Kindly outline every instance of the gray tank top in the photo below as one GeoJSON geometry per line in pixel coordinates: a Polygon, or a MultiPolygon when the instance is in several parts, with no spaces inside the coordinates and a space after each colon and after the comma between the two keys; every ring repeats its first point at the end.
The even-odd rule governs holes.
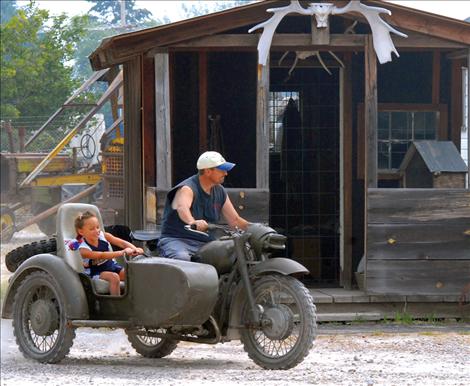
{"type": "Polygon", "coordinates": [[[171,205],[176,193],[181,187],[186,186],[190,187],[193,192],[193,200],[191,208],[191,213],[195,219],[203,219],[209,223],[215,223],[219,222],[222,208],[226,201],[227,193],[222,185],[217,185],[212,188],[210,194],[207,194],[202,188],[199,181],[199,175],[197,174],[183,181],[170,190],[167,195],[163,215],[161,237],[165,237],[188,238],[206,242],[212,239],[187,230],[183,228],[186,224],[180,218],[177,212],[171,205]]]}

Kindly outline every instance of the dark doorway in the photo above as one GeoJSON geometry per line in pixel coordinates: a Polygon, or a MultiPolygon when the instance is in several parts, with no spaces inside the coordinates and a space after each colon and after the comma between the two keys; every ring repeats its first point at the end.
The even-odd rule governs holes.
{"type": "Polygon", "coordinates": [[[296,68],[290,77],[286,82],[287,68],[272,68],[270,74],[270,101],[269,110],[271,131],[270,136],[270,225],[288,237],[287,256],[302,263],[311,271],[306,284],[335,286],[339,284],[340,240],[340,222],[339,209],[340,205],[339,140],[339,69],[331,69],[331,75],[321,68],[296,68]]]}

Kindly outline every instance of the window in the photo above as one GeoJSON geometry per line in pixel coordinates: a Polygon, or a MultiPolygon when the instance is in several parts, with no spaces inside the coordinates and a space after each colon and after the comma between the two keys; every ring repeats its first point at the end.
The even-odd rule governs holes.
{"type": "Polygon", "coordinates": [[[289,100],[291,98],[295,101],[298,107],[299,101],[299,91],[282,91],[280,92],[270,92],[269,99],[269,125],[270,129],[269,138],[269,152],[280,152],[282,145],[282,126],[283,114],[289,100]]]}
{"type": "Polygon", "coordinates": [[[380,111],[378,115],[378,130],[377,134],[378,142],[378,168],[387,170],[398,169],[411,142],[417,140],[433,140],[437,139],[438,118],[438,112],[434,111],[380,111]]]}

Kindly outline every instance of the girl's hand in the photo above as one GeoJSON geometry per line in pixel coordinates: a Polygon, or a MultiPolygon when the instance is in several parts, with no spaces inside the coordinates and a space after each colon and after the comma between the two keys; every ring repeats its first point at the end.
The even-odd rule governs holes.
{"type": "Polygon", "coordinates": [[[135,253],[134,252],[133,248],[127,247],[123,250],[123,254],[125,254],[131,256],[135,253]]]}
{"type": "Polygon", "coordinates": [[[144,252],[142,248],[138,247],[135,249],[135,255],[140,255],[144,254],[144,252]]]}

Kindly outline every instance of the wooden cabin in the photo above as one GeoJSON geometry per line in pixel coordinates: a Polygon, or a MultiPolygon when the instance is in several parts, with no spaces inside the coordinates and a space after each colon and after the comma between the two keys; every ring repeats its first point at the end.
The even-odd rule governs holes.
{"type": "MultiPolygon", "coordinates": [[[[266,66],[259,64],[258,42],[263,29],[248,34],[248,29],[272,17],[267,9],[289,5],[290,1],[263,1],[183,21],[106,38],[90,57],[93,70],[121,66],[124,72],[125,172],[125,205],[128,224],[134,229],[151,227],[160,220],[158,208],[163,207],[165,194],[172,185],[195,173],[197,156],[205,150],[219,150],[228,160],[237,164],[224,183],[236,207],[248,220],[268,223],[288,237],[287,256],[307,265],[311,273],[305,280],[308,285],[322,287],[355,288],[354,273],[361,258],[365,256],[365,289],[371,294],[458,294],[470,280],[470,191],[466,189],[401,189],[399,167],[410,144],[417,139],[451,141],[460,150],[463,97],[462,67],[467,67],[470,56],[470,23],[456,20],[381,1],[371,0],[362,3],[387,8],[393,15],[382,15],[385,21],[409,37],[391,36],[400,56],[385,64],[378,64],[368,21],[356,12],[329,16],[329,27],[320,31],[312,17],[293,13],[286,15],[276,29],[266,66]]],[[[338,7],[346,6],[347,1],[329,1],[338,7]]]]}
{"type": "Polygon", "coordinates": [[[402,179],[402,187],[407,188],[437,188],[464,189],[466,184],[466,180],[468,168],[454,144],[450,141],[417,141],[411,143],[399,169],[402,179]]]}

